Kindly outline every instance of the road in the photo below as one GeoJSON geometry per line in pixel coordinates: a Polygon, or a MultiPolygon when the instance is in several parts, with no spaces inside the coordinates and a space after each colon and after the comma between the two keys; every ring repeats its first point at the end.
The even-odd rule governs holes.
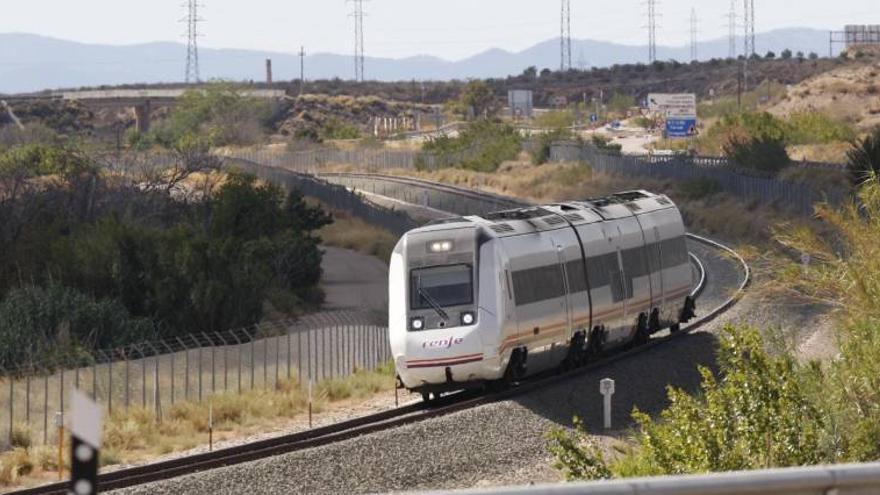
{"type": "Polygon", "coordinates": [[[382,261],[375,257],[344,249],[329,247],[325,246],[322,267],[324,272],[321,284],[326,293],[326,298],[324,308],[328,310],[365,309],[383,311],[387,310],[388,278],[388,268],[382,261]]]}

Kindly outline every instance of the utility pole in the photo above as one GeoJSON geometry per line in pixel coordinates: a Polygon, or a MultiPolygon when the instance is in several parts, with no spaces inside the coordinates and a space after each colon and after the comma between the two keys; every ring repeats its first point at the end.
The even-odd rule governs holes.
{"type": "Polygon", "coordinates": [[[363,4],[365,0],[346,0],[354,3],[354,10],[351,15],[355,21],[355,28],[354,32],[355,40],[354,60],[355,68],[355,81],[360,82],[364,82],[364,34],[363,21],[365,14],[363,4]]]}
{"type": "Polygon", "coordinates": [[[187,16],[180,22],[185,22],[187,26],[185,35],[187,39],[187,52],[185,78],[185,83],[196,83],[200,82],[199,60],[198,49],[198,23],[204,20],[198,16],[198,9],[203,6],[196,0],[186,0],[187,16]]]}
{"type": "Polygon", "coordinates": [[[743,11],[744,25],[744,45],[743,78],[743,86],[747,92],[749,83],[749,60],[756,52],[755,41],[754,0],[743,0],[744,12],[743,11]]]}
{"type": "Polygon", "coordinates": [[[560,55],[561,59],[560,66],[560,70],[564,71],[572,68],[572,51],[571,28],[571,9],[570,0],[561,0],[561,15],[560,38],[560,55]]]}
{"type": "Polygon", "coordinates": [[[730,0],[730,9],[727,16],[728,18],[729,58],[735,59],[737,55],[736,42],[737,16],[736,18],[736,0],[730,0]]]}
{"type": "Polygon", "coordinates": [[[648,27],[647,25],[649,41],[649,63],[654,63],[657,59],[656,19],[657,15],[656,10],[656,6],[657,0],[647,0],[648,18],[648,27]]]}
{"type": "Polygon", "coordinates": [[[691,11],[690,24],[690,36],[691,60],[695,62],[698,58],[698,43],[697,39],[698,27],[698,20],[696,10],[694,7],[691,11]]]}
{"type": "Polygon", "coordinates": [[[304,74],[304,60],[305,54],[304,47],[302,45],[299,53],[301,74],[300,75],[300,84],[299,93],[300,97],[303,94],[305,81],[304,74]]]}

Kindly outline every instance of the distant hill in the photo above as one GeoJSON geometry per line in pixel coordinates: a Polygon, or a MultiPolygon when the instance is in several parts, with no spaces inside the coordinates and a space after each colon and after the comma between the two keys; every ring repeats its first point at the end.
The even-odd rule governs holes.
{"type": "MultiPolygon", "coordinates": [[[[180,82],[184,71],[185,47],[180,43],[162,42],[121,46],[87,44],[28,34],[0,34],[0,93],[32,92],[45,89],[141,83],[180,82]]],[[[386,81],[433,80],[498,77],[521,73],[526,67],[557,68],[559,64],[559,38],[546,41],[519,52],[491,49],[460,61],[449,61],[430,56],[419,56],[400,59],[369,58],[365,61],[367,78],[386,81]]],[[[299,58],[294,54],[248,50],[202,48],[200,52],[200,66],[203,79],[264,80],[264,59],[272,57],[276,80],[299,78],[299,58]]],[[[590,40],[573,40],[573,52],[576,65],[603,67],[611,65],[644,61],[647,48],[590,40]]],[[[758,34],[757,47],[762,55],[770,49],[778,53],[787,47],[793,51],[814,52],[826,56],[828,46],[827,31],[793,28],[758,34]]],[[[350,55],[318,53],[306,57],[307,78],[312,79],[350,78],[354,70],[350,55]]],[[[700,59],[727,57],[728,42],[725,38],[701,43],[699,47],[700,59]]],[[[658,47],[658,58],[684,61],[690,57],[689,46],[677,47],[658,47]]]]}

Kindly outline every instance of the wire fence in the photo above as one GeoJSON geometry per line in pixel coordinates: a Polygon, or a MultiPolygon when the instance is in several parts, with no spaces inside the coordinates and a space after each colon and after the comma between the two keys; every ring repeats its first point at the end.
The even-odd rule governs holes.
{"type": "Polygon", "coordinates": [[[148,342],[53,360],[28,363],[15,369],[0,369],[0,416],[5,434],[0,442],[6,448],[13,445],[16,432],[25,430],[33,442],[52,443],[57,441],[55,418],[67,412],[70,404],[70,391],[78,389],[90,394],[110,414],[136,407],[150,410],[160,417],[178,402],[205,402],[213,395],[223,393],[242,393],[257,389],[276,390],[282,382],[307,383],[350,376],[358,370],[373,370],[392,359],[383,315],[363,312],[322,313],[299,320],[280,321],[232,331],[194,334],[168,340],[148,342]]]}
{"type": "MultiPolygon", "coordinates": [[[[807,183],[787,181],[769,177],[763,177],[741,170],[725,158],[710,158],[683,156],[639,157],[605,153],[592,146],[573,143],[556,143],[551,148],[551,161],[579,161],[587,163],[596,171],[614,173],[637,177],[651,177],[662,180],[689,181],[704,179],[712,180],[724,191],[745,199],[775,205],[800,215],[813,216],[815,204],[824,201],[834,204],[840,204],[847,198],[849,191],[831,187],[819,190],[807,183]]],[[[837,165],[813,163],[797,165],[809,168],[841,168],[837,165]]]]}

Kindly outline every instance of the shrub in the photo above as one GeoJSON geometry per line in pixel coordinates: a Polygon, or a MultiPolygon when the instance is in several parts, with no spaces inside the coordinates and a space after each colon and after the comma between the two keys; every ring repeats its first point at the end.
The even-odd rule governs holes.
{"type": "Polygon", "coordinates": [[[608,464],[594,449],[582,447],[583,430],[578,424],[574,434],[556,431],[552,434],[550,448],[559,464],[568,474],[579,477],[605,477],[609,474],[645,475],[698,473],[763,468],[770,466],[795,466],[819,463],[826,459],[821,443],[826,425],[822,412],[811,400],[810,387],[803,382],[798,364],[790,354],[772,355],[762,347],[759,331],[751,328],[738,329],[726,326],[717,352],[721,378],[716,378],[707,368],[701,368],[702,381],[700,396],[692,396],[680,390],[668,389],[669,404],[657,421],[637,410],[632,413],[640,428],[636,434],[637,449],[608,464]]]}
{"type": "MultiPolygon", "coordinates": [[[[521,137],[518,130],[510,125],[488,121],[474,122],[457,137],[440,137],[427,142],[423,147],[423,151],[442,167],[455,167],[485,172],[495,171],[502,162],[516,158],[521,150],[521,137]]],[[[423,156],[419,161],[420,168],[426,168],[430,162],[423,156]]]]}
{"type": "Polygon", "coordinates": [[[622,152],[622,145],[614,143],[612,143],[610,139],[604,136],[597,134],[593,134],[592,139],[592,143],[596,148],[609,154],[618,155],[622,152]]]}
{"type": "Polygon", "coordinates": [[[725,154],[741,167],[767,173],[774,175],[791,164],[791,160],[787,153],[785,144],[783,140],[765,136],[750,139],[734,138],[730,140],[724,148],[725,154]]]}
{"type": "Polygon", "coordinates": [[[543,133],[537,137],[537,141],[529,152],[533,164],[538,165],[546,163],[550,158],[552,145],[556,142],[572,140],[574,136],[572,132],[567,129],[557,129],[552,131],[543,133]]]}
{"type": "Polygon", "coordinates": [[[851,149],[847,151],[847,168],[851,179],[854,184],[859,184],[869,180],[880,181],[880,127],[877,127],[867,136],[859,140],[855,140],[851,142],[851,149]]]}

